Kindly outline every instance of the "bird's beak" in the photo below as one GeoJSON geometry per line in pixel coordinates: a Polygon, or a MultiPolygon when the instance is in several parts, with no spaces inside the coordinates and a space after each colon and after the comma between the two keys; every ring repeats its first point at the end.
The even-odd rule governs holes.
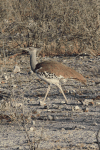
{"type": "Polygon", "coordinates": [[[21,48],[19,49],[24,50],[28,52],[29,52],[29,48],[28,47],[26,48],[21,48]]]}
{"type": "Polygon", "coordinates": [[[21,48],[22,50],[29,51],[35,47],[28,47],[26,48],[21,48]]]}

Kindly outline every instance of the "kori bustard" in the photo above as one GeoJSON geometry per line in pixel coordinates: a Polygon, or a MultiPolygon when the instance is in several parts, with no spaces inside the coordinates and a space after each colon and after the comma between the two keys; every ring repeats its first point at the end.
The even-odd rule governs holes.
{"type": "Polygon", "coordinates": [[[43,101],[45,101],[48,94],[50,90],[51,85],[53,84],[57,86],[61,91],[61,92],[63,95],[65,99],[66,104],[67,103],[67,99],[65,95],[61,86],[60,81],[61,79],[65,79],[69,78],[77,80],[83,83],[84,84],[86,83],[86,79],[79,73],[77,72],[73,69],[59,62],[52,60],[52,61],[50,60],[44,61],[40,63],[37,63],[36,58],[36,53],[41,50],[41,48],[27,47],[29,48],[24,48],[24,50],[29,51],[30,55],[30,62],[31,70],[35,73],[36,73],[37,76],[49,84],[43,101]]]}

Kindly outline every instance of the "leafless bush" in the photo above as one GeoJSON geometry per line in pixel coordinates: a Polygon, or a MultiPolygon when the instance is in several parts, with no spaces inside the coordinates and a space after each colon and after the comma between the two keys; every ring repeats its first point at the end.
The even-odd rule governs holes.
{"type": "Polygon", "coordinates": [[[99,4],[98,0],[93,0],[89,1],[85,0],[84,1],[80,0],[76,1],[72,0],[51,0],[53,1],[39,0],[19,0],[17,1],[13,0],[8,3],[8,1],[7,0],[1,2],[1,10],[0,14],[1,16],[0,20],[1,32],[1,37],[0,46],[2,49],[3,45],[3,41],[4,43],[4,48],[9,50],[13,52],[17,49],[21,47],[25,47],[33,45],[38,45],[42,42],[42,46],[44,46],[44,50],[46,51],[54,49],[55,53],[63,53],[67,51],[67,53],[71,54],[72,53],[78,53],[83,51],[87,49],[90,49],[90,51],[94,51],[96,53],[100,53],[99,30],[100,23],[99,14],[99,4]]]}

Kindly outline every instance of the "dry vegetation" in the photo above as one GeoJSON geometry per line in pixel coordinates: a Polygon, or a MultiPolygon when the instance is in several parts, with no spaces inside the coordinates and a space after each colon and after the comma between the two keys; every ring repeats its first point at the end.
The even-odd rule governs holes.
{"type": "Polygon", "coordinates": [[[0,5],[0,48],[1,50],[6,49],[6,51],[14,53],[19,50],[20,47],[27,47],[33,45],[43,47],[44,55],[57,54],[57,55],[62,54],[75,54],[88,51],[88,52],[93,54],[93,53],[97,55],[100,54],[100,20],[99,13],[100,9],[98,0],[51,0],[16,0],[12,0],[8,2],[8,0],[2,1],[4,0],[1,0],[0,5]]]}

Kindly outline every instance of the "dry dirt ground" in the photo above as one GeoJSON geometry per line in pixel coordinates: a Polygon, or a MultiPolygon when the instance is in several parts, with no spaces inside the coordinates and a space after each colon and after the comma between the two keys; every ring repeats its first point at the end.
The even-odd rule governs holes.
{"type": "MultiPolygon", "coordinates": [[[[49,150],[53,149],[60,150],[80,150],[84,149],[89,150],[99,150],[96,137],[97,133],[100,127],[100,56],[95,57],[90,56],[68,57],[54,57],[55,60],[60,61],[79,72],[85,77],[87,81],[87,85],[84,85],[77,81],[71,80],[66,81],[68,82],[62,82],[62,87],[68,100],[68,104],[66,104],[62,95],[56,87],[53,85],[46,100],[45,105],[39,104],[43,99],[46,92],[47,86],[44,81],[41,81],[35,74],[30,71],[29,59],[29,55],[21,55],[16,58],[12,57],[12,58],[5,57],[5,59],[1,58],[0,61],[0,150],[19,150],[40,149],[49,150]],[[16,64],[20,69],[16,71],[14,67],[16,64]]],[[[44,59],[48,59],[46,57],[42,59],[38,58],[39,62],[44,59]]],[[[97,136],[100,142],[100,135],[97,136]]]]}

